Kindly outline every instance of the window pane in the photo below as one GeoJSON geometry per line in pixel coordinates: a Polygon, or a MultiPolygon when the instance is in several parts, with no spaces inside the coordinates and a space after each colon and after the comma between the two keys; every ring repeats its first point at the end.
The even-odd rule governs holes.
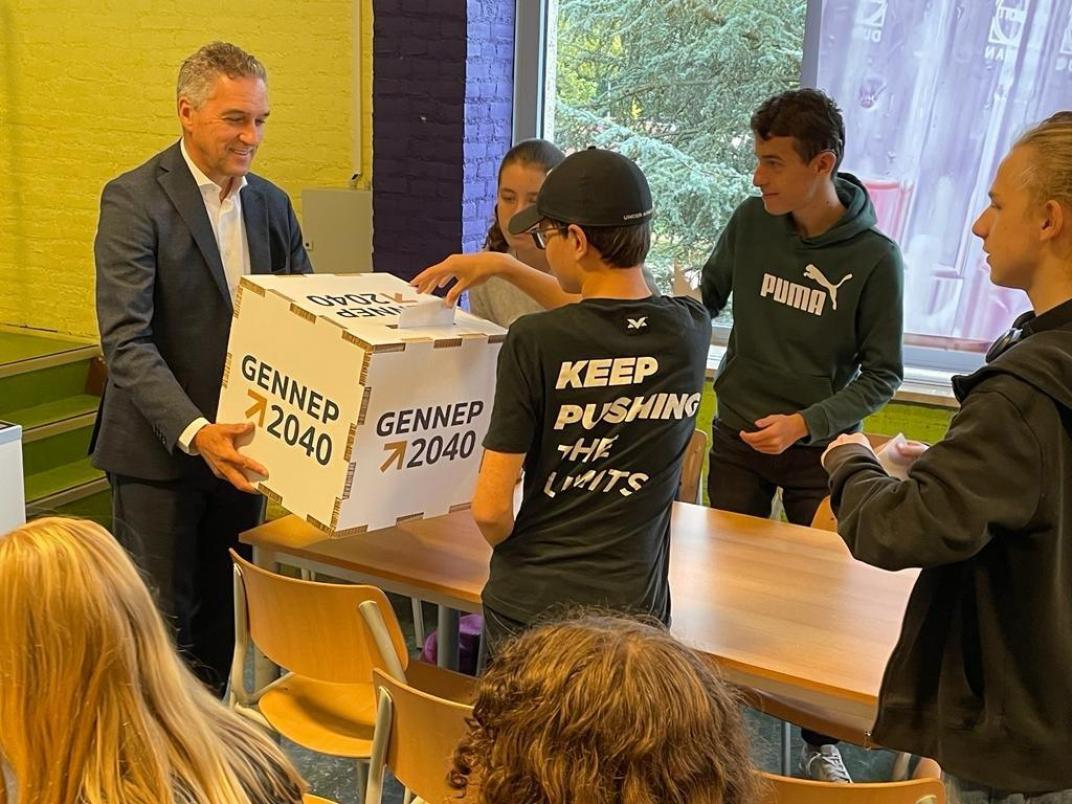
{"type": "Polygon", "coordinates": [[[545,136],[569,151],[595,145],[613,149],[633,158],[647,174],[656,204],[653,245],[648,264],[662,286],[669,290],[675,264],[689,273],[692,284],[734,208],[750,193],[754,160],[749,125],[750,114],[764,98],[798,84],[807,0],[680,0],[671,3],[648,0],[551,0],[548,18],[548,51],[545,85],[545,136]]]}
{"type": "Polygon", "coordinates": [[[906,264],[905,324],[907,344],[978,352],[1030,304],[1022,293],[996,288],[990,283],[980,241],[969,232],[975,218],[987,203],[987,191],[1001,159],[1023,129],[1072,103],[1072,0],[823,0],[817,83],[837,99],[845,114],[847,130],[845,169],[856,173],[870,189],[879,217],[879,227],[901,244],[906,264]]]}

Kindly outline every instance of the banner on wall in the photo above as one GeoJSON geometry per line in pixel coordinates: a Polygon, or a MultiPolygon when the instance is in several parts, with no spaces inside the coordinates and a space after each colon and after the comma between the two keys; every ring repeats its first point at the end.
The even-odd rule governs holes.
{"type": "Polygon", "coordinates": [[[1022,292],[993,286],[979,239],[971,233],[972,222],[989,203],[987,194],[1000,161],[1025,128],[1072,104],[1072,0],[823,0],[817,59],[817,84],[835,98],[843,110],[846,127],[844,169],[859,176],[868,188],[878,215],[878,228],[900,244],[905,260],[905,327],[907,333],[989,342],[1030,304],[1022,292]]]}
{"type": "Polygon", "coordinates": [[[263,494],[330,535],[343,536],[395,525],[404,520],[444,514],[469,507],[479,465],[480,447],[490,419],[498,351],[506,330],[465,312],[448,310],[436,297],[418,295],[407,283],[389,274],[243,277],[237,294],[217,421],[254,423],[255,429],[241,450],[268,469],[269,478],[249,477],[263,494]]]}

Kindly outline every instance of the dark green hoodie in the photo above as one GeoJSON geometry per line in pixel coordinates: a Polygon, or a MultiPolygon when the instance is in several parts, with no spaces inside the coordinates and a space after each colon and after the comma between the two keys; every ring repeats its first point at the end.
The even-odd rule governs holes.
{"type": "Polygon", "coordinates": [[[737,208],[702,271],[703,300],[713,316],[721,312],[732,292],[733,330],[715,381],[719,419],[734,430],[754,431],[756,420],[770,414],[802,413],[810,434],[805,443],[824,444],[841,432],[858,430],[862,419],[885,405],[902,381],[902,262],[898,245],[875,229],[876,215],[865,188],[854,176],[841,172],[834,183],[845,213],[833,227],[816,238],[800,237],[790,215],[775,216],[766,212],[760,197],[749,198],[737,208]]]}

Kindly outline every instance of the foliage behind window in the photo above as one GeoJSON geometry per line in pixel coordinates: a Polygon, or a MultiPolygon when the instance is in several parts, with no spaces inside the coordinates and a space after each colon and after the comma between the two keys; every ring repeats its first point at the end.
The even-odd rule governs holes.
{"type": "Polygon", "coordinates": [[[560,0],[552,5],[548,78],[548,122],[546,134],[567,151],[594,145],[614,149],[636,160],[649,178],[656,206],[653,249],[648,264],[667,289],[675,262],[694,279],[734,208],[750,193],[754,159],[748,120],[763,99],[798,84],[803,41],[806,0],[560,0]]]}

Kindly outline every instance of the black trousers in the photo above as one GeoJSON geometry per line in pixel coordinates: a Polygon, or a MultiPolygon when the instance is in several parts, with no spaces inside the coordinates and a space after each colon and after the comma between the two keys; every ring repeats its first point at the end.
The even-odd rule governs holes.
{"type": "Polygon", "coordinates": [[[155,595],[162,614],[175,626],[178,647],[200,679],[221,695],[226,685],[234,647],[233,570],[228,551],[231,547],[247,557],[250,551],[238,543],[238,533],[258,525],[264,514],[264,497],[242,493],[226,482],[216,478],[206,469],[190,479],[164,482],[150,481],[118,475],[109,475],[113,496],[113,529],[115,536],[132,557],[155,595]]]}
{"type": "MultiPolygon", "coordinates": [[[[712,445],[708,478],[708,493],[712,508],[761,517],[770,517],[775,492],[780,486],[786,516],[793,524],[810,525],[820,503],[828,493],[828,477],[820,462],[821,455],[825,448],[820,446],[793,445],[778,456],[758,452],[742,440],[737,432],[715,420],[712,430],[712,445]]],[[[836,739],[802,728],[802,738],[811,745],[835,744],[836,739]]]]}
{"type": "Polygon", "coordinates": [[[762,517],[770,517],[775,490],[782,488],[782,499],[787,517],[793,524],[810,525],[818,506],[829,492],[827,475],[819,460],[825,447],[796,444],[777,456],[758,452],[742,440],[738,433],[715,420],[712,430],[712,443],[708,481],[708,493],[711,506],[718,509],[762,517]]]}

